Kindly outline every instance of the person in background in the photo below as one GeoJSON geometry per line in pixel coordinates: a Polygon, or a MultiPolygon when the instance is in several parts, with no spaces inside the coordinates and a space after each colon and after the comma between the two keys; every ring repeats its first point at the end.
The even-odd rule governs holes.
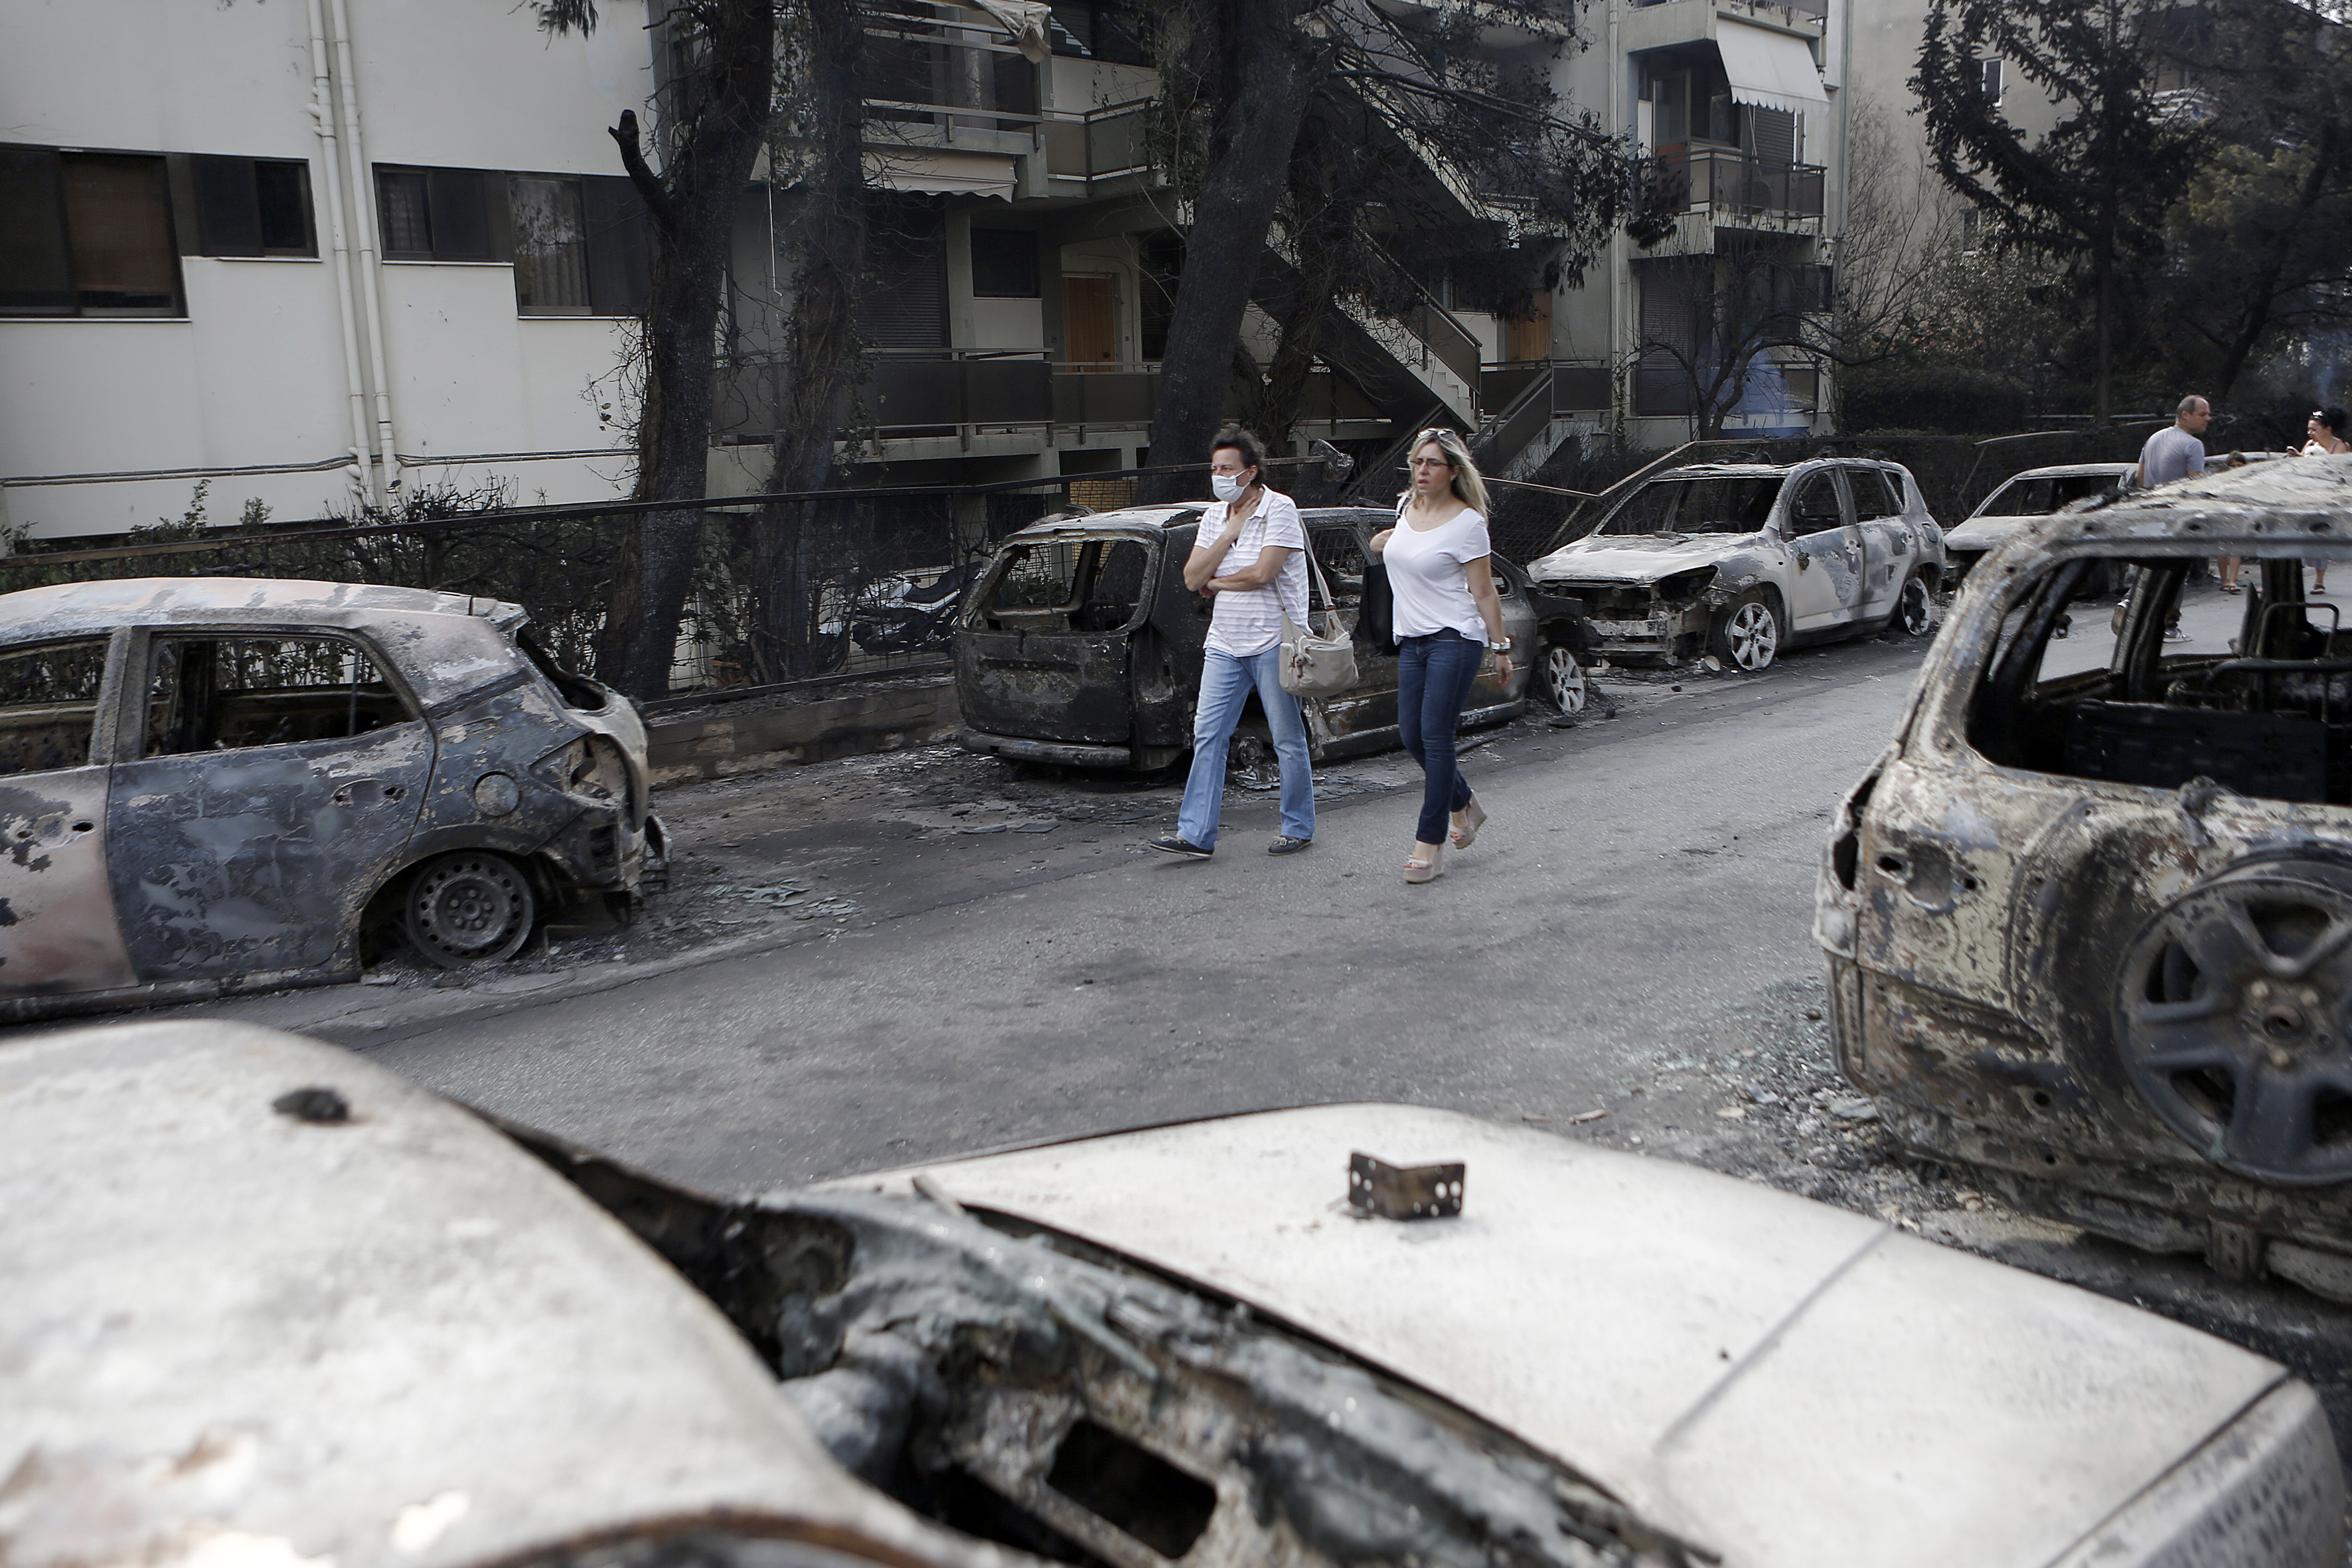
{"type": "MultiPolygon", "coordinates": [[[[2314,411],[2309,416],[2306,426],[2306,442],[2298,454],[2302,456],[2339,455],[2352,449],[2344,437],[2347,416],[2342,407],[2331,405],[2314,411]]],[[[2314,594],[2326,595],[2326,558],[2319,558],[2311,563],[2315,571],[2314,594]]]]}
{"type": "MultiPolygon", "coordinates": [[[[2203,474],[2207,457],[2201,437],[2211,418],[2209,402],[2194,394],[2181,399],[2177,408],[2176,422],[2153,433],[2145,442],[2135,477],[2136,487],[2144,490],[2203,474]]],[[[2188,634],[2181,628],[2177,609],[2172,622],[2164,634],[2167,641],[2187,640],[2188,634]]]]}
{"type": "Polygon", "coordinates": [[[1202,859],[1213,854],[1219,830],[1229,744],[1251,690],[1257,691],[1279,763],[1281,832],[1268,846],[1268,854],[1287,855],[1309,847],[1316,828],[1309,746],[1299,699],[1280,686],[1280,645],[1285,614],[1301,627],[1308,624],[1307,539],[1298,509],[1291,498],[1264,486],[1264,445],[1255,434],[1229,426],[1213,442],[1211,478],[1217,500],[1202,514],[1183,574],[1187,588],[1212,596],[1213,610],[1206,640],[1196,714],[1194,751],[1176,833],[1148,841],[1154,850],[1202,859]]]}
{"type": "Polygon", "coordinates": [[[1492,574],[1486,491],[1463,439],[1454,430],[1433,428],[1422,432],[1411,459],[1412,485],[1401,500],[1397,523],[1370,541],[1385,565],[1392,597],[1392,627],[1399,652],[1398,721],[1403,745],[1424,769],[1424,793],[1413,847],[1402,868],[1407,883],[1426,883],[1442,875],[1444,845],[1468,848],[1487,816],[1459,769],[1454,738],[1459,717],[1488,650],[1495,654],[1498,679],[1507,685],[1511,673],[1510,647],[1492,574]]]}
{"type": "MultiPolygon", "coordinates": [[[[2242,559],[2230,554],[2218,557],[2218,570],[2221,592],[2227,595],[2238,595],[2241,591],[2238,580],[2242,559]]],[[[2231,451],[2222,465],[2225,469],[2234,470],[2248,466],[2248,460],[2242,451],[2231,451]]]]}

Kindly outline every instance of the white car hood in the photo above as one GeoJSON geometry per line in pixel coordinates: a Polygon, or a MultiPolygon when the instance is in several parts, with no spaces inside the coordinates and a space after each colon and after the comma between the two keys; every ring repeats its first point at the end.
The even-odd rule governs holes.
{"type": "MultiPolygon", "coordinates": [[[[2133,1308],[1920,1240],[1859,1215],[1671,1162],[1628,1155],[1445,1112],[1391,1106],[1339,1106],[1211,1121],[929,1167],[948,1194],[1109,1247],[1248,1303],[1460,1405],[1595,1479],[1658,1523],[1723,1552],[1731,1568],[1948,1568],[2047,1564],[2284,1377],[2275,1363],[2133,1308]],[[1465,1209],[1458,1219],[1401,1224],[1352,1218],[1343,1200],[1349,1153],[1360,1150],[1397,1163],[1465,1160],[1465,1209]]],[[[833,1184],[907,1190],[914,1171],[833,1184]]]]}
{"type": "Polygon", "coordinates": [[[1944,537],[1948,551],[1967,552],[1987,551],[2022,529],[2042,520],[2037,516],[2014,516],[1988,515],[1971,518],[1947,531],[1944,537]]]}
{"type": "Polygon", "coordinates": [[[1646,584],[1675,573],[1714,564],[1739,552],[1755,550],[1764,540],[1759,533],[1734,535],[1710,534],[1682,536],[1622,536],[1579,541],[1537,561],[1528,571],[1535,582],[1593,582],[1646,584]]]}

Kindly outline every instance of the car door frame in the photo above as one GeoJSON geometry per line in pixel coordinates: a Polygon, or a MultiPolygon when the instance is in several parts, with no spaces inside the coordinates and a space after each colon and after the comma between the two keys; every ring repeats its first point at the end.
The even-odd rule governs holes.
{"type": "Polygon", "coordinates": [[[120,627],[96,637],[79,634],[26,639],[0,649],[10,654],[63,643],[104,642],[108,647],[93,710],[89,747],[82,761],[63,768],[0,775],[0,911],[10,932],[8,961],[20,966],[15,974],[0,962],[0,1022],[25,1021],[58,1011],[59,998],[101,995],[137,984],[137,975],[121,933],[110,872],[110,838],[108,806],[131,628],[120,627]],[[51,967],[35,971],[26,962],[35,939],[58,949],[51,967]]]}
{"type": "MultiPolygon", "coordinates": [[[[123,663],[106,809],[110,846],[110,872],[122,940],[141,983],[160,987],[232,987],[352,975],[359,968],[358,920],[384,881],[403,868],[431,784],[438,748],[431,713],[386,649],[359,628],[314,624],[190,622],[132,627],[123,663]],[[305,888],[302,908],[278,911],[289,925],[315,921],[324,939],[299,961],[239,968],[187,952],[224,935],[224,924],[197,919],[178,931],[190,942],[174,943],[169,919],[143,923],[123,907],[135,890],[145,906],[157,907],[173,896],[169,885],[145,877],[188,854],[184,818],[138,807],[157,798],[143,786],[175,771],[162,764],[251,757],[253,801],[273,773],[299,767],[317,776],[335,773],[329,746],[372,746],[404,771],[407,783],[384,784],[383,775],[348,777],[314,805],[310,822],[286,821],[282,834],[298,846],[304,832],[340,837],[346,827],[363,829],[383,848],[340,876],[324,856],[316,885],[305,888]],[[147,757],[144,752],[158,646],[178,638],[247,640],[297,638],[344,642],[366,656],[410,715],[402,724],[358,735],[147,757]]],[[[238,880],[258,889],[230,865],[244,846],[224,843],[208,868],[189,858],[192,874],[216,868],[234,893],[238,880]]]]}
{"type": "Polygon", "coordinates": [[[1840,466],[1853,505],[1853,520],[1863,545],[1864,581],[1858,619],[1864,622],[1882,622],[1893,616],[1916,554],[1911,521],[1908,516],[1909,494],[1899,475],[1882,463],[1857,460],[1840,466]],[[1855,473],[1865,469],[1875,473],[1895,501],[1895,510],[1868,520],[1862,517],[1855,473]]]}
{"type": "Polygon", "coordinates": [[[1838,631],[1860,618],[1864,571],[1864,555],[1851,493],[1840,465],[1826,463],[1790,474],[1776,501],[1776,524],[1793,559],[1787,598],[1792,636],[1807,637],[1838,631]],[[1796,500],[1801,487],[1811,485],[1817,478],[1826,478],[1837,500],[1842,522],[1835,527],[1801,533],[1794,527],[1796,500]]]}

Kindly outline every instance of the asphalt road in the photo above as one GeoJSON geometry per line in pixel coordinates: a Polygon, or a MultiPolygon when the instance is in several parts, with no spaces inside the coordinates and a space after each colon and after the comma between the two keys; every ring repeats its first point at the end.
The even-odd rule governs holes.
{"type": "MultiPolygon", "coordinates": [[[[2192,1260],[2155,1258],[2004,1209],[1955,1172],[1912,1164],[1836,1077],[1827,1048],[1818,954],[1809,937],[1813,877],[1828,813],[1889,739],[1922,650],[1873,639],[1793,653],[1763,676],[1604,680],[1621,713],[1565,731],[1526,720],[1486,739],[1465,761],[1492,820],[1434,884],[1403,885],[1419,775],[1396,756],[1341,765],[1323,776],[1316,846],[1283,859],[1262,853],[1277,823],[1272,795],[1228,795],[1224,837],[1213,861],[1172,861],[1140,846],[1172,822],[1176,792],[1012,768],[943,747],[750,775],[657,798],[681,850],[677,889],[627,938],[583,936],[488,981],[464,984],[390,965],[374,982],[181,1010],[275,1024],[351,1044],[431,1088],[710,1190],[744,1190],[1220,1112],[1356,1100],[1428,1103],[1694,1162],[1826,1200],[2165,1312],[2285,1361],[2318,1387],[2352,1456],[2352,1314],[2282,1285],[2226,1285],[2192,1260]]],[[[2192,605],[2189,631],[2222,636],[2235,600],[2192,605]]]]}

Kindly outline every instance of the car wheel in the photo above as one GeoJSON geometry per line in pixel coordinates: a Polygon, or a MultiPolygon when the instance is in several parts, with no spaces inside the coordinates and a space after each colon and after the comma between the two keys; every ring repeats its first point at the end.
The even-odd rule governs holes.
{"type": "Polygon", "coordinates": [[[518,867],[501,856],[481,850],[446,854],[425,863],[413,877],[403,901],[403,929],[411,945],[424,957],[441,967],[455,969],[505,961],[522,947],[536,920],[536,903],[529,884],[518,867]]]}
{"type": "Polygon", "coordinates": [[[2126,948],[2117,1002],[2116,1036],[2126,1074],[2145,1101],[2170,1129],[2219,1166],[2264,1183],[2304,1186],[2352,1180],[2352,1035],[2343,1023],[2352,997],[2352,869],[2322,862],[2283,860],[2240,868],[2191,889],[2158,912],[2126,948]]]}
{"type": "Polygon", "coordinates": [[[1749,673],[1761,672],[1775,660],[1782,634],[1779,602],[1769,590],[1751,587],[1717,617],[1710,641],[1717,658],[1749,673]]]}
{"type": "Polygon", "coordinates": [[[1556,645],[1546,648],[1538,671],[1537,689],[1547,702],[1560,714],[1572,715],[1584,711],[1590,696],[1588,675],[1571,648],[1556,645]]]}
{"type": "Polygon", "coordinates": [[[1894,626],[1905,637],[1923,637],[1933,625],[1933,596],[1924,574],[1915,574],[1906,580],[1899,595],[1893,619],[1894,626]]]}
{"type": "Polygon", "coordinates": [[[1240,731],[1233,737],[1229,747],[1227,777],[1228,786],[1245,790],[1261,791],[1276,788],[1280,782],[1279,761],[1266,737],[1240,731]]]}

